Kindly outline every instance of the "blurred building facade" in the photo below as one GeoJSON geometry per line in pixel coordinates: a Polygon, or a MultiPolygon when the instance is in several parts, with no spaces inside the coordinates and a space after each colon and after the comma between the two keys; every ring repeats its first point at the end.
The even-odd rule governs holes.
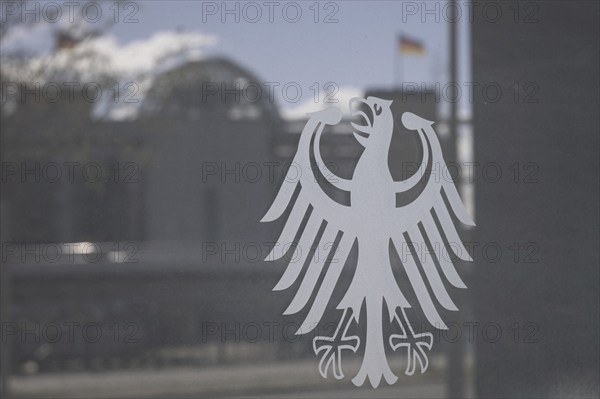
{"type": "MultiPolygon", "coordinates": [[[[97,163],[108,176],[91,184],[36,181],[30,172],[24,185],[21,170],[9,176],[2,194],[4,241],[26,244],[96,242],[110,254],[117,243],[135,243],[135,262],[122,264],[107,256],[89,263],[80,257],[73,261],[51,263],[13,254],[8,262],[11,267],[11,316],[13,321],[43,325],[57,321],[94,321],[106,332],[117,322],[135,329],[135,346],[105,340],[96,345],[14,339],[12,368],[14,372],[40,371],[121,367],[137,362],[210,365],[245,358],[251,361],[312,355],[310,336],[292,340],[280,334],[274,342],[246,346],[234,338],[243,323],[278,323],[282,327],[301,320],[297,317],[280,316],[290,293],[271,293],[284,265],[261,262],[267,252],[248,259],[240,255],[244,247],[265,251],[265,244],[275,241],[277,227],[258,223],[275,196],[294,155],[305,120],[281,121],[276,105],[263,96],[259,101],[246,101],[254,97],[240,91],[246,82],[259,82],[255,76],[227,59],[216,58],[188,63],[158,76],[133,121],[93,120],[90,105],[82,100],[74,114],[72,104],[28,104],[3,120],[3,159],[17,166],[68,162],[97,163]],[[206,339],[206,323],[218,330],[206,339]],[[47,126],[40,135],[31,134],[40,126],[47,126]]],[[[416,133],[403,128],[399,119],[406,110],[435,121],[438,117],[435,93],[404,93],[399,90],[368,90],[365,95],[391,99],[396,124],[388,162],[395,179],[404,179],[417,170],[423,156],[416,133]]],[[[362,149],[353,136],[347,119],[326,131],[321,144],[322,156],[333,172],[349,179],[362,149]]],[[[453,143],[443,124],[437,125],[447,162],[454,160],[453,143]]],[[[330,192],[340,203],[348,200],[343,194],[330,192]]]]}
{"type": "Polygon", "coordinates": [[[256,236],[255,221],[260,219],[262,208],[248,213],[251,204],[268,203],[271,182],[263,176],[255,176],[257,165],[261,171],[269,160],[269,146],[281,124],[276,107],[263,96],[257,102],[250,102],[247,95],[241,95],[240,81],[259,82],[250,73],[225,59],[217,58],[190,63],[165,73],[157,78],[134,121],[93,120],[91,103],[80,98],[73,102],[63,98],[57,103],[24,99],[15,112],[2,118],[3,202],[3,224],[5,241],[26,242],[60,242],[132,240],[217,240],[220,232],[234,240],[256,236]],[[219,89],[206,96],[207,87],[219,89]]]}

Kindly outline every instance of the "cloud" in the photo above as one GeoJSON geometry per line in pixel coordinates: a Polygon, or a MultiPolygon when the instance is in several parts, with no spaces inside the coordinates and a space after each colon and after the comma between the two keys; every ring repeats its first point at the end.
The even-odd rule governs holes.
{"type": "Polygon", "coordinates": [[[165,31],[156,33],[147,39],[134,41],[122,46],[118,44],[113,36],[100,37],[83,44],[83,48],[93,49],[107,58],[112,69],[119,74],[134,74],[152,71],[160,67],[164,63],[169,64],[170,57],[179,56],[181,62],[199,59],[202,55],[205,48],[216,45],[218,41],[216,36],[203,34],[196,32],[180,32],[165,31]]]}
{"type": "Polygon", "coordinates": [[[190,62],[199,60],[203,57],[204,49],[218,44],[218,38],[213,35],[207,35],[196,32],[176,32],[166,31],[157,33],[146,40],[135,41],[120,47],[113,38],[102,38],[93,43],[94,49],[99,53],[107,57],[112,70],[124,86],[134,81],[138,90],[136,97],[140,101],[135,103],[116,103],[109,100],[98,103],[91,114],[96,119],[123,120],[131,120],[137,117],[145,96],[152,86],[156,77],[160,74],[190,62]]]}
{"type": "Polygon", "coordinates": [[[335,107],[341,110],[343,117],[350,117],[350,111],[348,106],[350,98],[357,97],[362,97],[365,92],[361,89],[345,86],[347,87],[340,87],[338,91],[332,96],[330,96],[330,92],[320,91],[320,97],[318,102],[315,102],[313,98],[296,106],[285,108],[281,110],[281,115],[283,119],[291,121],[305,119],[307,118],[306,114],[312,112],[318,111],[330,107],[335,107]],[[337,102],[332,102],[332,100],[337,100],[337,102]]]}
{"type": "Polygon", "coordinates": [[[104,35],[85,39],[73,48],[54,50],[58,31],[48,24],[30,26],[19,25],[14,27],[2,40],[3,53],[14,55],[19,54],[26,57],[2,57],[2,70],[9,80],[16,82],[60,82],[77,81],[83,84],[87,82],[116,81],[122,91],[134,84],[136,102],[113,101],[112,96],[104,95],[94,105],[91,116],[95,119],[126,120],[135,119],[147,93],[158,75],[192,61],[201,60],[206,49],[216,45],[219,41],[217,36],[194,32],[160,31],[144,40],[137,40],[121,45],[114,35],[104,35]]]}
{"type": "Polygon", "coordinates": [[[0,56],[5,57],[12,54],[33,55],[37,56],[50,54],[55,45],[55,27],[50,24],[40,24],[28,25],[23,24],[12,27],[7,32],[0,42],[0,56]]]}

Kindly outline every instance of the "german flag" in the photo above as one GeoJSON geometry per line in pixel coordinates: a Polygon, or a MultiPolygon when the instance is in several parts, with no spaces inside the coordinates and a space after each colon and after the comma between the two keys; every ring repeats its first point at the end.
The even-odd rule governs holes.
{"type": "Polygon", "coordinates": [[[425,48],[421,42],[405,36],[401,35],[398,39],[398,48],[400,53],[405,54],[421,55],[425,53],[425,48]]]}

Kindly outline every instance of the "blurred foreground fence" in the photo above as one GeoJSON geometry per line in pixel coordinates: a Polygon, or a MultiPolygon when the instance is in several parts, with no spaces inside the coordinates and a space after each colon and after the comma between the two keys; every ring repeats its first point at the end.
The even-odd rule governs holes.
{"type": "Polygon", "coordinates": [[[208,365],[230,361],[269,359],[291,356],[295,357],[309,353],[309,340],[299,341],[295,334],[297,325],[279,316],[282,312],[271,298],[272,280],[278,276],[277,268],[271,268],[271,278],[265,278],[265,270],[258,272],[259,266],[242,264],[209,266],[195,262],[173,261],[126,263],[117,263],[101,260],[95,263],[55,264],[11,264],[11,295],[9,317],[3,320],[2,339],[10,344],[13,372],[24,373],[70,369],[97,369],[185,364],[208,365]],[[284,343],[291,343],[285,350],[278,349],[284,343]],[[265,314],[272,318],[266,321],[265,314]]]}

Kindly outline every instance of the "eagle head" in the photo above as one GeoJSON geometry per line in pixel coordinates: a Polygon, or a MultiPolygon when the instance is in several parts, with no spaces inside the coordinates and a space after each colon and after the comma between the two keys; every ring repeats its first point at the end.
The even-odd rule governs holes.
{"type": "MultiPolygon", "coordinates": [[[[393,100],[387,100],[371,96],[365,99],[358,97],[352,98],[349,103],[352,116],[362,119],[361,124],[352,122],[351,124],[354,129],[354,135],[358,142],[364,147],[366,147],[368,138],[373,134],[382,136],[387,135],[391,135],[393,128],[393,116],[390,107],[393,100]]],[[[378,137],[379,140],[384,137],[378,137]]]]}

